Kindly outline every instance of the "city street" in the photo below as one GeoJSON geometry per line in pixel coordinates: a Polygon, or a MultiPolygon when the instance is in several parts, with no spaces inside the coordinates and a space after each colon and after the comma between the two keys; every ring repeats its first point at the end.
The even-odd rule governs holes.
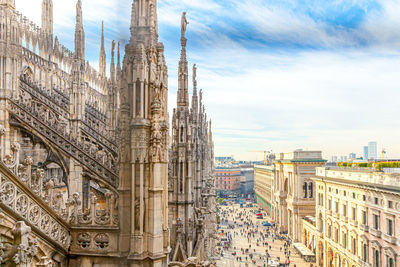
{"type": "MultiPolygon", "coordinates": [[[[283,266],[309,267],[313,265],[305,262],[298,254],[294,248],[289,245],[285,246],[286,241],[285,236],[275,236],[275,227],[263,226],[263,222],[271,222],[271,219],[266,216],[261,219],[257,218],[258,209],[254,203],[254,207],[240,207],[240,204],[235,204],[231,203],[226,206],[219,205],[219,213],[220,221],[218,235],[220,241],[217,249],[220,257],[217,262],[217,266],[230,266],[234,267],[257,266],[279,266],[279,264],[288,264],[283,266]]],[[[262,215],[267,214],[261,210],[262,215]]]]}

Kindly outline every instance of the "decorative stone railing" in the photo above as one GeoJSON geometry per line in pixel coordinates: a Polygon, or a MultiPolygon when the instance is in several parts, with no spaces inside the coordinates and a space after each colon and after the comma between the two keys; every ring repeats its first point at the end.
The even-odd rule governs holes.
{"type": "Polygon", "coordinates": [[[105,209],[101,209],[97,206],[98,201],[96,196],[92,194],[90,196],[90,205],[87,210],[82,210],[82,206],[81,199],[79,193],[75,193],[69,198],[68,203],[69,213],[69,217],[68,221],[72,227],[77,228],[88,228],[88,226],[96,226],[117,227],[119,222],[118,216],[117,205],[116,206],[117,199],[112,191],[107,191],[105,194],[106,200],[105,209]]]}
{"type": "Polygon", "coordinates": [[[52,96],[52,94],[48,91],[40,87],[33,83],[29,80],[29,77],[23,76],[21,76],[20,83],[20,89],[27,92],[34,97],[44,104],[58,113],[62,116],[67,119],[69,118],[69,103],[64,100],[60,97],[56,96],[52,96]]]}
{"type": "MultiPolygon", "coordinates": [[[[21,146],[15,142],[11,147],[11,153],[3,157],[0,157],[1,163],[11,171],[19,181],[23,183],[29,190],[32,193],[42,200],[56,214],[63,220],[71,225],[88,226],[107,226],[118,227],[118,222],[117,199],[115,194],[107,189],[105,193],[105,209],[99,209],[96,196],[90,195],[90,205],[88,209],[83,212],[81,198],[79,193],[73,193],[65,203],[63,194],[60,190],[55,188],[55,183],[52,179],[44,183],[44,177],[45,173],[43,169],[39,168],[32,168],[33,161],[31,157],[26,157],[22,164],[19,164],[20,160],[19,151],[21,146]]],[[[0,199],[11,199],[11,192],[16,191],[9,186],[5,188],[2,181],[0,189],[0,199]]],[[[5,128],[0,125],[0,144],[2,141],[2,137],[5,128]]],[[[25,197],[22,202],[16,204],[26,205],[25,197]]],[[[34,213],[40,210],[37,209],[30,212],[34,213]]],[[[16,206],[17,212],[22,210],[16,206]]],[[[2,154],[0,148],[0,155],[2,154]]]]}
{"type": "MultiPolygon", "coordinates": [[[[70,116],[69,113],[69,101],[64,94],[60,91],[54,88],[50,90],[45,89],[32,82],[29,77],[25,75],[21,75],[20,80],[20,89],[28,93],[33,97],[39,100],[40,102],[53,110],[66,120],[68,120],[70,116]]],[[[82,130],[96,139],[107,147],[110,151],[115,157],[117,155],[117,151],[116,140],[115,136],[111,136],[107,130],[105,125],[103,121],[100,121],[100,126],[95,125],[92,121],[88,119],[88,113],[87,113],[83,122],[82,130]]],[[[25,102],[22,98],[20,101],[25,102]]],[[[61,126],[66,129],[65,125],[61,126]]],[[[94,109],[90,107],[89,109],[94,109]]]]}
{"type": "Polygon", "coordinates": [[[94,107],[93,108],[90,104],[86,103],[85,106],[85,112],[86,112],[91,115],[90,116],[95,118],[101,122],[104,123],[106,123],[106,115],[104,114],[100,111],[94,107]]]}
{"type": "Polygon", "coordinates": [[[109,138],[104,137],[104,135],[95,130],[87,124],[86,119],[81,126],[81,129],[86,133],[101,143],[106,147],[112,152],[116,155],[118,154],[117,151],[116,139],[115,137],[109,138]]]}
{"type": "MultiPolygon", "coordinates": [[[[59,217],[41,199],[18,179],[16,179],[10,172],[7,176],[4,172],[5,167],[1,167],[4,169],[0,174],[0,207],[5,210],[9,209],[33,225],[45,236],[66,250],[68,249],[70,240],[68,227],[63,220],[59,217]]],[[[5,157],[6,167],[10,169],[16,171],[18,166],[17,161],[18,157],[13,156],[9,157],[5,157]]],[[[4,166],[3,163],[0,164],[4,166]]]]}
{"type": "Polygon", "coordinates": [[[46,116],[42,116],[28,103],[24,103],[20,101],[11,100],[10,113],[19,120],[25,123],[34,130],[35,130],[65,153],[76,160],[97,176],[99,180],[105,182],[115,188],[117,187],[118,179],[117,174],[118,170],[114,159],[114,163],[106,154],[104,155],[95,147],[89,147],[86,144],[79,142],[77,138],[71,134],[67,133],[62,125],[46,120],[46,116]]]}
{"type": "Polygon", "coordinates": [[[12,243],[0,243],[0,264],[6,264],[6,266],[30,267],[32,262],[33,257],[37,254],[38,249],[38,245],[36,240],[31,237],[31,228],[26,225],[24,221],[18,221],[15,225],[11,232],[13,233],[14,239],[12,243]]]}

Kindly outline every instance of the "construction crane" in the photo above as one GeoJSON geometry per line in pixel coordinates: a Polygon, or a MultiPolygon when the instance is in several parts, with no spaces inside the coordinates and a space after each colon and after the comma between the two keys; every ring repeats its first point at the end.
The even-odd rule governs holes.
{"type": "Polygon", "coordinates": [[[265,150],[263,151],[247,151],[249,152],[264,153],[264,165],[267,165],[267,154],[272,153],[272,149],[271,151],[267,151],[265,150]]]}

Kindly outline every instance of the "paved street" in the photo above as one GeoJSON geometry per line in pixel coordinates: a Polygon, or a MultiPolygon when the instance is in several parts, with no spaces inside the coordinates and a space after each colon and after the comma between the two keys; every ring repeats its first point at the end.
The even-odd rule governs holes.
{"type": "Polygon", "coordinates": [[[273,227],[262,226],[262,222],[266,221],[271,222],[271,219],[265,216],[263,219],[257,219],[256,212],[257,207],[245,207],[241,208],[239,204],[231,204],[227,206],[219,206],[220,209],[219,214],[221,219],[219,232],[220,244],[217,249],[221,258],[217,262],[217,266],[243,267],[248,266],[279,266],[279,262],[283,264],[290,262],[287,266],[306,267],[310,267],[311,263],[306,263],[297,253],[295,249],[290,246],[287,250],[285,248],[285,240],[281,240],[276,236],[273,227]],[[267,254],[271,258],[270,265],[267,264],[267,254]],[[288,259],[285,255],[286,250],[286,255],[290,255],[288,259]]]}

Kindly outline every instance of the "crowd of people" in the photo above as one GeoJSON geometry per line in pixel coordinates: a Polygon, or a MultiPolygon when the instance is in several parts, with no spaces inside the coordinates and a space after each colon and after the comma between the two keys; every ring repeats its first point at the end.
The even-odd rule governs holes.
{"type": "MultiPolygon", "coordinates": [[[[232,263],[225,266],[237,266],[241,267],[254,266],[284,266],[297,267],[295,263],[291,263],[292,256],[295,252],[291,247],[291,243],[286,234],[279,232],[279,228],[272,222],[265,223],[265,212],[253,207],[241,207],[237,204],[230,203],[230,205],[219,207],[219,214],[220,222],[218,228],[219,242],[217,248],[216,254],[225,259],[225,263],[228,260],[232,263]]],[[[303,266],[313,266],[311,265],[300,265],[303,266]]]]}

